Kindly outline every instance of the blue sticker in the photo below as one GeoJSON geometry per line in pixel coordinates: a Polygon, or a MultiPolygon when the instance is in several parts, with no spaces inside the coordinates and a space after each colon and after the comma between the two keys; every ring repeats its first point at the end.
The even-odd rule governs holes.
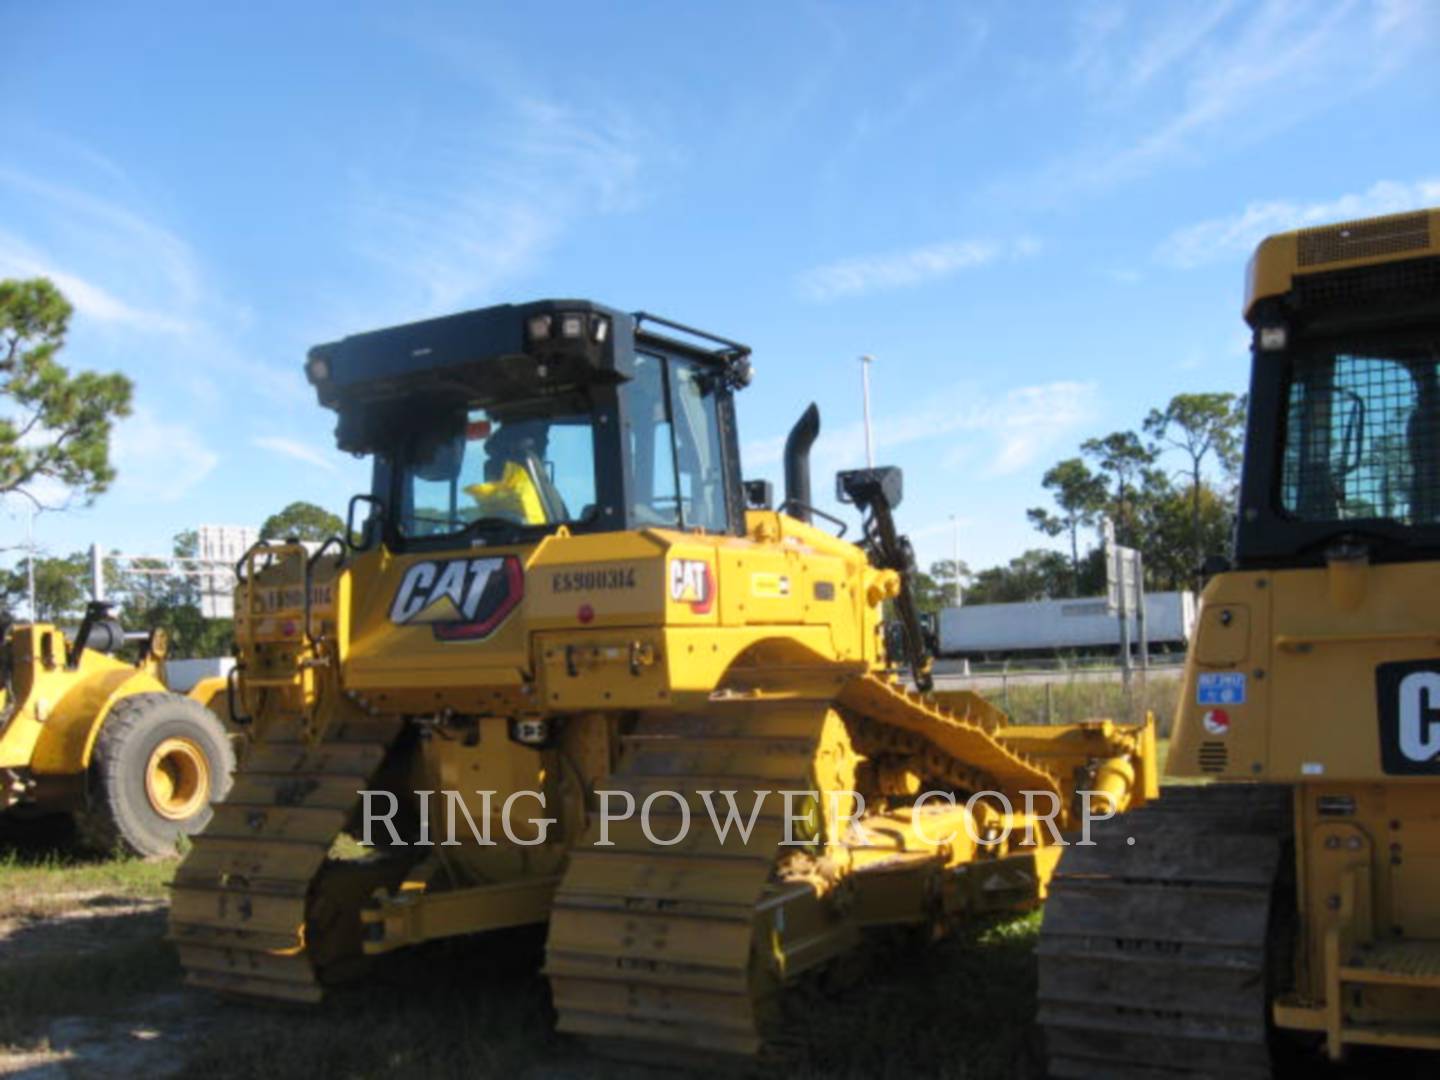
{"type": "Polygon", "coordinates": [[[1198,676],[1196,696],[1197,703],[1201,705],[1234,705],[1246,703],[1246,674],[1238,673],[1203,673],[1198,676]]]}

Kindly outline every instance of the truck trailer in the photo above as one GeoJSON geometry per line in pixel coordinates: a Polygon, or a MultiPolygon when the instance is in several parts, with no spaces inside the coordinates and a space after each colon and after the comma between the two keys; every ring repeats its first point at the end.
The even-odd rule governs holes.
{"type": "MultiPolygon", "coordinates": [[[[1022,656],[1045,656],[1069,652],[1104,654],[1117,652],[1121,645],[1120,619],[1104,597],[948,607],[939,612],[937,654],[949,658],[996,659],[1022,656]]],[[[1152,650],[1182,652],[1188,643],[1196,616],[1196,599],[1191,591],[1147,593],[1146,598],[1146,636],[1152,650]]],[[[1131,615],[1131,641],[1140,642],[1139,619],[1131,615]]]]}

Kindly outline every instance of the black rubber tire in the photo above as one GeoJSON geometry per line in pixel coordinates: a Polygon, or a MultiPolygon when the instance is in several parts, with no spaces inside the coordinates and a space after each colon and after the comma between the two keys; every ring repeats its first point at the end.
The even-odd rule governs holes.
{"type": "Polygon", "coordinates": [[[84,847],[103,852],[121,851],[145,857],[178,855],[181,837],[200,832],[212,818],[212,804],[223,799],[230,789],[235,763],[233,747],[220,720],[197,702],[183,695],[156,692],[133,695],[120,700],[104,719],[91,759],[85,808],[76,814],[77,835],[84,847]],[[146,791],[146,772],[152,753],[165,739],[182,736],[198,746],[206,759],[210,780],[210,796],[193,814],[181,820],[168,819],[153,808],[146,791]]]}

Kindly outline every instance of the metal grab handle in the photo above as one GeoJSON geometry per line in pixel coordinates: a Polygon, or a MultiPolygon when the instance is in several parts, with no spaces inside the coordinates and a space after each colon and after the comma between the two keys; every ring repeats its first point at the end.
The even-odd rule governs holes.
{"type": "Polygon", "coordinates": [[[226,677],[226,688],[227,708],[231,722],[240,726],[248,726],[253,723],[254,718],[251,714],[243,713],[237,706],[237,701],[243,703],[243,694],[239,691],[238,680],[242,667],[237,663],[231,668],[226,677]]]}
{"type": "Polygon", "coordinates": [[[347,548],[343,540],[337,536],[331,536],[325,540],[317,550],[305,560],[303,575],[303,623],[305,640],[312,649],[316,647],[317,641],[311,632],[312,616],[312,594],[313,571],[316,564],[329,548],[333,545],[340,549],[340,562],[336,564],[337,574],[343,564],[347,548]]]}

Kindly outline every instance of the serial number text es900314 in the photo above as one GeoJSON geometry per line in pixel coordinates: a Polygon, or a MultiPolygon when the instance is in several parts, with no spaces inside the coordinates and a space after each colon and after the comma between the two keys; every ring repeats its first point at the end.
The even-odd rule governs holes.
{"type": "Polygon", "coordinates": [[[601,568],[573,571],[555,572],[552,577],[552,592],[559,593],[590,591],[635,589],[636,585],[636,568],[632,566],[613,568],[601,568]]]}

